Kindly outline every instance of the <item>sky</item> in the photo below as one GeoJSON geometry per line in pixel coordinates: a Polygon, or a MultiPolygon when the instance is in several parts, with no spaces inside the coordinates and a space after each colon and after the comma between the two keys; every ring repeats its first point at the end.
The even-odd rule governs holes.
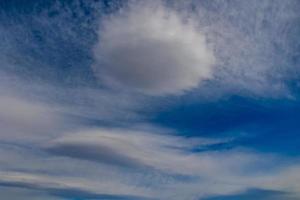
{"type": "Polygon", "coordinates": [[[300,0],[253,0],[249,1],[229,0],[155,0],[151,1],[135,0],[0,0],[0,199],[19,200],[224,200],[300,200],[300,39],[300,0]]]}

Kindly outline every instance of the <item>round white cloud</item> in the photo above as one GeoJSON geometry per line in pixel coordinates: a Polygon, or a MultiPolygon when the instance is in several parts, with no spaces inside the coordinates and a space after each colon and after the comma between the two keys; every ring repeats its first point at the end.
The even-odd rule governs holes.
{"type": "Polygon", "coordinates": [[[198,86],[201,81],[211,78],[212,74],[212,66],[214,62],[214,56],[207,46],[205,37],[192,22],[192,20],[184,19],[175,11],[171,10],[160,4],[146,4],[131,5],[127,8],[106,18],[101,25],[98,35],[99,41],[94,48],[95,64],[93,67],[97,77],[109,86],[134,90],[148,94],[155,95],[178,94],[198,86]]]}

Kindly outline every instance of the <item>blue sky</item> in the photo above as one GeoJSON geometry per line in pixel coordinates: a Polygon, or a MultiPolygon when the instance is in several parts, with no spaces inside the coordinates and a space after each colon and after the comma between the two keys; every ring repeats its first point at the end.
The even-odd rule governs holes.
{"type": "Polygon", "coordinates": [[[300,2],[296,0],[255,0],[249,1],[227,0],[178,0],[174,1],[162,0],[147,1],[135,0],[67,0],[46,1],[42,0],[1,0],[0,6],[0,198],[14,200],[40,199],[51,200],[141,199],[208,200],[245,200],[252,199],[293,200],[300,199],[300,138],[299,134],[300,104],[300,13],[300,2]]]}

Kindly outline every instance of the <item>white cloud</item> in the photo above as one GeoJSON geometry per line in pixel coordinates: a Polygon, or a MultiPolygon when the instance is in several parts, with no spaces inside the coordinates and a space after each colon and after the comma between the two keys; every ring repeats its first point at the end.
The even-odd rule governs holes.
{"type": "Polygon", "coordinates": [[[98,32],[99,40],[94,49],[94,55],[97,63],[93,66],[95,73],[101,80],[110,85],[124,89],[135,90],[148,94],[158,95],[182,93],[187,90],[197,87],[203,81],[212,77],[214,58],[213,53],[207,45],[205,36],[191,18],[183,18],[177,11],[167,8],[159,1],[148,3],[136,2],[105,18],[98,32]]]}
{"type": "Polygon", "coordinates": [[[165,170],[171,173],[189,174],[193,174],[200,169],[208,170],[210,161],[201,160],[195,158],[196,154],[187,152],[196,147],[207,145],[222,143],[225,140],[201,139],[186,139],[181,137],[168,135],[154,134],[147,132],[112,129],[98,129],[96,130],[84,131],[76,133],[67,134],[64,136],[53,141],[46,146],[47,151],[60,155],[66,155],[72,157],[88,160],[93,160],[99,162],[106,162],[112,164],[134,167],[149,167],[160,170],[165,170]],[[191,163],[188,165],[185,163],[191,163]]]}
{"type": "Polygon", "coordinates": [[[299,5],[297,1],[288,1],[283,3],[282,1],[265,1],[264,3],[255,0],[250,2],[246,1],[234,2],[227,1],[205,2],[189,1],[184,9],[193,7],[191,14],[199,21],[199,25],[204,27],[208,39],[214,47],[214,54],[216,58],[216,64],[213,78],[211,84],[215,86],[207,89],[202,87],[204,95],[209,94],[209,89],[213,89],[215,93],[219,93],[227,95],[238,94],[248,96],[273,97],[290,97],[289,85],[285,81],[293,79],[294,74],[298,74],[297,65],[289,58],[299,51],[290,44],[296,41],[294,38],[297,33],[298,13],[296,7],[299,5]]]}
{"type": "Polygon", "coordinates": [[[126,177],[126,185],[131,185],[135,187],[147,189],[151,197],[161,199],[197,199],[212,195],[218,195],[231,194],[253,188],[284,191],[299,195],[300,188],[294,184],[298,181],[298,176],[291,176],[291,174],[297,174],[300,168],[297,163],[291,164],[283,162],[284,158],[268,154],[261,154],[241,149],[237,149],[222,151],[193,152],[190,148],[201,147],[211,144],[217,144],[223,141],[217,140],[208,140],[197,138],[187,138],[169,135],[158,135],[152,132],[140,132],[116,129],[96,129],[67,134],[48,143],[43,147],[46,151],[68,158],[83,160],[90,162],[89,166],[95,165],[110,166],[111,170],[121,170],[115,174],[111,174],[111,179],[119,179],[118,175],[119,173],[126,177]],[[175,178],[181,176],[186,177],[186,179],[175,178]],[[144,187],[151,182],[150,186],[144,187]],[[141,176],[137,175],[140,173],[144,174],[141,176]]]}
{"type": "MultiPolygon", "coordinates": [[[[102,122],[111,122],[115,125],[122,123],[128,126],[126,119],[144,120],[136,110],[147,110],[151,105],[140,96],[133,96],[125,90],[131,90],[154,95],[179,94],[196,87],[207,80],[218,83],[221,90],[230,93],[245,91],[261,95],[268,95],[279,88],[273,81],[278,71],[272,69],[282,57],[275,53],[268,32],[258,33],[254,39],[250,33],[245,34],[235,22],[226,19],[227,8],[233,7],[216,4],[210,6],[220,6],[221,12],[211,11],[203,6],[198,18],[183,17],[179,11],[166,7],[160,3],[144,3],[140,1],[136,5],[132,4],[105,18],[99,30],[99,42],[94,49],[96,61],[94,69],[98,77],[110,87],[120,88],[122,92],[78,87],[71,88],[52,86],[33,81],[25,74],[29,81],[22,81],[17,77],[8,76],[0,70],[0,144],[0,183],[14,189],[4,191],[0,196],[20,199],[24,193],[11,195],[17,186],[40,192],[27,195],[32,196],[56,192],[64,196],[63,192],[74,194],[81,192],[86,195],[95,195],[100,194],[145,196],[159,199],[192,200],[212,195],[223,194],[230,194],[250,188],[258,188],[291,192],[299,196],[300,169],[298,160],[294,158],[285,158],[238,149],[217,151],[196,152],[191,149],[228,141],[182,137],[165,134],[165,130],[157,128],[142,131],[118,129],[92,129],[76,130],[86,125],[100,126],[102,122]],[[206,42],[207,37],[214,46],[213,54],[206,42]],[[281,163],[282,159],[292,161],[294,163],[281,163]],[[200,26],[204,20],[204,26],[200,26]]],[[[257,20],[259,31],[265,20],[271,23],[280,22],[278,26],[284,22],[280,17],[273,22],[268,19],[257,20]]],[[[67,22],[59,25],[63,31],[65,26],[72,33],[67,22]]],[[[5,40],[7,48],[13,46],[11,42],[5,40]]],[[[19,65],[5,68],[24,69],[19,65]]],[[[41,23],[48,23],[47,18],[41,18],[41,23]]],[[[277,37],[276,32],[271,37],[274,42],[277,37]]],[[[234,20],[240,16],[232,12],[234,20]]],[[[62,36],[69,39],[70,33],[62,36]]],[[[3,49],[2,57],[8,54],[3,49]]],[[[72,41],[78,40],[76,33],[72,41]]],[[[245,16],[251,16],[251,10],[245,16]]],[[[8,31],[13,39],[15,35],[8,31]]],[[[21,57],[25,63],[26,57],[21,57]]]]}
{"type": "Polygon", "coordinates": [[[171,94],[181,94],[190,89],[199,88],[196,92],[204,95],[227,95],[237,94],[249,96],[278,97],[291,97],[292,95],[286,82],[298,73],[295,64],[290,58],[296,54],[290,38],[290,33],[294,37],[297,13],[294,9],[296,2],[290,1],[284,4],[278,1],[262,4],[258,1],[250,2],[210,2],[212,3],[186,1],[169,2],[162,0],[148,2],[140,1],[131,1],[123,7],[109,15],[102,18],[98,32],[98,41],[94,48],[94,56],[95,62],[93,66],[96,76],[109,87],[139,91],[148,94],[160,95],[171,94]]]}
{"type": "Polygon", "coordinates": [[[66,122],[64,117],[60,113],[56,111],[54,107],[51,108],[47,105],[43,104],[39,102],[32,102],[18,96],[6,96],[0,95],[0,125],[1,129],[0,136],[0,140],[5,141],[17,141],[21,142],[39,140],[43,138],[49,138],[56,131],[58,127],[62,128],[64,122],[66,122]]]}

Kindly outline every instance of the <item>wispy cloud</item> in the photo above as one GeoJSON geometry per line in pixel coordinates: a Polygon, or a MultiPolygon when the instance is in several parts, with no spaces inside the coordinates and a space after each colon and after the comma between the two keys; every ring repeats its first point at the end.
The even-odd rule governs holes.
{"type": "MultiPolygon", "coordinates": [[[[195,138],[188,139],[183,137],[168,135],[158,135],[152,132],[146,133],[126,130],[98,129],[100,130],[83,131],[76,133],[67,133],[54,140],[42,145],[35,145],[31,147],[35,151],[23,151],[25,156],[34,152],[40,152],[28,158],[24,165],[13,170],[9,167],[4,170],[0,177],[1,184],[10,187],[24,187],[52,194],[58,192],[61,196],[81,194],[87,198],[94,195],[107,195],[138,196],[157,199],[199,199],[209,196],[231,194],[253,188],[284,191],[295,196],[299,195],[299,188],[297,184],[300,167],[298,162],[291,164],[283,157],[269,154],[263,154],[239,148],[225,151],[210,150],[203,152],[194,152],[189,148],[222,142],[195,138]],[[34,171],[35,168],[45,170],[42,172],[34,171]]],[[[16,166],[20,159],[10,159],[3,163],[2,166],[16,166]]],[[[18,156],[18,150],[10,149],[12,155],[18,156]]],[[[0,154],[5,154],[4,149],[0,154]]]]}
{"type": "MultiPolygon", "coordinates": [[[[153,199],[195,200],[204,199],[260,197],[267,198],[300,198],[300,163],[298,154],[293,157],[274,152],[266,153],[254,148],[247,148],[238,142],[243,133],[226,124],[243,125],[243,119],[249,115],[234,115],[252,109],[249,113],[253,119],[255,135],[261,134],[260,129],[268,129],[259,120],[270,117],[268,124],[279,122],[272,130],[285,126],[276,132],[282,139],[289,130],[288,123],[281,123],[281,117],[291,113],[280,114],[288,107],[276,110],[268,109],[258,112],[261,107],[235,100],[232,104],[226,104],[215,97],[236,95],[269,98],[298,96],[291,92],[297,90],[298,60],[299,53],[298,44],[299,2],[292,0],[284,1],[175,1],[155,1],[147,2],[131,0],[124,2],[113,1],[109,3],[96,2],[86,3],[78,0],[67,3],[40,4],[31,2],[20,5],[11,0],[0,6],[0,38],[0,59],[0,198],[13,199],[153,199]],[[173,121],[173,126],[161,121],[160,125],[154,119],[166,107],[173,109],[170,104],[180,105],[180,109],[169,113],[182,116],[173,121]],[[198,134],[191,134],[188,126],[181,133],[175,126],[181,119],[188,125],[199,123],[207,125],[193,131],[198,134]],[[216,100],[208,106],[227,108],[205,110],[207,96],[216,100]],[[202,107],[188,107],[193,95],[193,101],[200,102],[202,107]],[[229,138],[222,135],[221,125],[228,127],[225,131],[231,133],[229,138]],[[214,131],[214,135],[203,133],[209,129],[214,131]],[[185,111],[192,112],[191,117],[185,117],[185,111]],[[236,104],[240,104],[244,109],[239,109],[236,104]],[[271,117],[276,114],[276,121],[271,117]]],[[[262,145],[270,145],[273,135],[268,135],[262,145]]],[[[296,111],[288,119],[297,118],[296,111]]]]}

